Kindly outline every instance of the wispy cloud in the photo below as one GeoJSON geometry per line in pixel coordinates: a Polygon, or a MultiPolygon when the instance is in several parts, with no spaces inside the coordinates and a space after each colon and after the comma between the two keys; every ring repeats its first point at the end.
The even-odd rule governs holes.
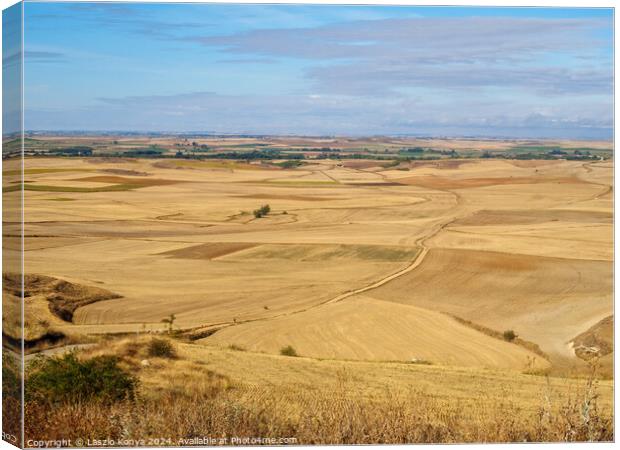
{"type": "Polygon", "coordinates": [[[602,43],[591,33],[603,24],[600,19],[552,19],[494,18],[477,17],[473,18],[414,18],[355,21],[309,28],[269,29],[222,36],[196,36],[187,38],[204,45],[219,46],[229,52],[236,53],[315,59],[381,59],[402,58],[408,61],[464,62],[487,61],[492,62],[522,60],[551,51],[575,52],[602,43]]]}
{"type": "Polygon", "coordinates": [[[486,87],[518,87],[550,95],[570,92],[607,94],[611,93],[612,77],[609,64],[605,67],[591,67],[587,64],[572,64],[568,67],[547,60],[551,55],[556,60],[561,57],[584,61],[604,43],[594,32],[602,25],[602,20],[584,19],[463,18],[429,19],[410,18],[352,22],[312,28],[259,30],[230,36],[194,37],[190,39],[203,45],[220,47],[225,52],[274,58],[300,58],[316,61],[317,65],[306,72],[307,77],[316,82],[315,89],[326,92],[354,95],[385,95],[390,92],[399,92],[401,88],[414,88],[427,86],[454,89],[486,87]]]}
{"type": "Polygon", "coordinates": [[[67,62],[52,74],[35,64],[27,72],[34,85],[45,86],[45,91],[28,102],[28,121],[45,128],[188,130],[211,130],[225,132],[331,134],[454,133],[460,134],[607,137],[612,134],[613,86],[612,14],[591,14],[584,10],[529,11],[497,9],[439,8],[429,12],[429,8],[333,7],[278,5],[225,5],[81,4],[39,8],[32,3],[27,7],[40,14],[40,29],[28,35],[40,36],[25,48],[39,53],[26,58],[34,62],[67,62]],[[59,14],[65,25],[61,34],[52,35],[43,28],[54,26],[47,14],[59,14]]]}
{"type": "Polygon", "coordinates": [[[611,122],[599,113],[606,108],[596,104],[588,108],[549,108],[541,104],[536,107],[537,112],[532,112],[531,102],[514,103],[508,111],[498,112],[495,102],[483,99],[477,102],[466,99],[453,99],[439,103],[419,98],[372,98],[326,95],[222,95],[212,92],[192,92],[177,95],[135,96],[111,98],[99,98],[98,103],[76,110],[64,110],[61,119],[57,111],[30,111],[29,116],[43,124],[45,129],[63,128],[60,123],[71,123],[71,128],[102,129],[96,124],[105,123],[108,129],[131,129],[177,131],[210,130],[208,131],[265,134],[321,134],[326,135],[345,134],[358,135],[407,133],[451,133],[476,135],[509,135],[523,137],[561,137],[608,138],[611,122]]]}

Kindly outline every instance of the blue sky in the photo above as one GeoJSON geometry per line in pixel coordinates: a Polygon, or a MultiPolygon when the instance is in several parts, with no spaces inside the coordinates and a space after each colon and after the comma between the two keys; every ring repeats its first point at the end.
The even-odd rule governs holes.
{"type": "Polygon", "coordinates": [[[18,5],[4,10],[2,17],[3,26],[2,29],[2,51],[3,55],[2,76],[2,121],[3,135],[21,131],[22,108],[21,101],[22,97],[21,84],[21,69],[20,60],[22,41],[21,25],[22,21],[21,9],[18,5]]]}
{"type": "Polygon", "coordinates": [[[530,137],[611,138],[613,119],[613,14],[611,9],[414,7],[297,5],[32,3],[25,4],[25,128],[32,130],[204,131],[234,133],[330,135],[335,134],[367,135],[385,134],[468,135],[530,137]]]}

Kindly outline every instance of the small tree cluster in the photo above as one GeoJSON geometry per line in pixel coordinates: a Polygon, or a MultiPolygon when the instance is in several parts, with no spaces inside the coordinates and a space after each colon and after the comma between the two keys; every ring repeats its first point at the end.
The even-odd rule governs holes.
{"type": "Polygon", "coordinates": [[[269,214],[270,210],[270,206],[268,205],[264,205],[260,207],[260,208],[253,211],[255,218],[260,218],[269,214]]]}
{"type": "Polygon", "coordinates": [[[515,338],[516,340],[517,335],[513,330],[507,330],[503,332],[503,337],[505,341],[512,342],[515,338]]]}
{"type": "Polygon", "coordinates": [[[296,357],[299,356],[295,349],[291,346],[289,345],[284,347],[280,350],[280,354],[284,356],[296,357]]]}

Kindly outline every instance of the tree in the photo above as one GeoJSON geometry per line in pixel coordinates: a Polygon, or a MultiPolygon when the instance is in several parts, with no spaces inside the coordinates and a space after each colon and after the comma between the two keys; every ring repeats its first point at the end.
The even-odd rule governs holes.
{"type": "Polygon", "coordinates": [[[271,210],[270,211],[270,207],[268,204],[260,207],[260,208],[253,211],[255,218],[260,218],[267,215],[271,210]]]}
{"type": "Polygon", "coordinates": [[[167,324],[168,326],[168,333],[171,334],[172,334],[174,322],[176,319],[176,318],[175,314],[171,314],[169,317],[169,318],[162,319],[162,321],[160,322],[167,324]]]}
{"type": "Polygon", "coordinates": [[[512,342],[515,338],[516,340],[517,335],[513,330],[507,330],[503,332],[503,337],[505,341],[512,342]]]}
{"type": "Polygon", "coordinates": [[[295,349],[291,346],[289,345],[285,347],[284,347],[280,350],[280,354],[284,356],[296,357],[299,356],[295,349]]]}

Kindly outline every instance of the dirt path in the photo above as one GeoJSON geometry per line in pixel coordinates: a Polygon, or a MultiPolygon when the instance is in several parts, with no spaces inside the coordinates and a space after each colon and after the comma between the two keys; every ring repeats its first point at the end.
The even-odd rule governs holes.
{"type": "MultiPolygon", "coordinates": [[[[462,205],[462,198],[458,193],[446,190],[438,190],[440,191],[454,195],[456,203],[453,208],[453,213],[448,220],[438,223],[431,227],[428,233],[416,240],[416,245],[421,249],[414,259],[406,267],[379,280],[354,290],[345,292],[325,301],[310,306],[302,309],[275,315],[270,317],[251,319],[223,324],[210,334],[213,334],[225,328],[237,325],[260,321],[266,321],[285,316],[289,316],[305,312],[324,305],[340,302],[350,297],[375,289],[388,283],[414,270],[421,265],[430,249],[426,246],[426,242],[438,234],[446,227],[461,217],[455,213],[462,205]]],[[[200,329],[204,330],[213,329],[215,325],[206,325],[200,329]]]]}
{"type": "MultiPolygon", "coordinates": [[[[416,269],[423,261],[429,250],[425,243],[440,232],[447,226],[456,220],[459,217],[455,215],[447,221],[437,224],[426,234],[416,240],[415,245],[421,249],[414,259],[404,268],[375,282],[357,289],[342,293],[333,298],[314,307],[326,304],[336,303],[352,296],[360,294],[380,287],[395,279],[396,279],[416,269]]],[[[458,193],[447,190],[439,190],[455,196],[455,201],[454,210],[458,210],[462,203],[462,198],[458,193]]],[[[361,169],[353,169],[350,170],[365,173],[369,173],[361,169]]],[[[379,174],[383,179],[387,177],[383,174],[379,174]]],[[[426,201],[431,201],[427,196],[426,201]]]]}
{"type": "Polygon", "coordinates": [[[417,244],[421,249],[414,260],[409,265],[403,269],[367,286],[351,291],[346,292],[335,297],[324,303],[329,304],[339,302],[349,297],[375,289],[384,285],[389,282],[414,270],[422,263],[429,250],[429,249],[425,244],[425,242],[436,235],[448,225],[456,220],[456,216],[449,221],[438,225],[435,230],[421,238],[420,239],[417,244]]]}
{"type": "MultiPolygon", "coordinates": [[[[456,220],[460,218],[464,214],[458,214],[463,202],[461,197],[457,192],[441,189],[433,189],[435,191],[450,195],[454,197],[455,203],[447,210],[448,214],[444,219],[430,226],[425,234],[415,239],[414,245],[420,249],[413,260],[407,263],[407,265],[395,272],[385,276],[380,279],[355,289],[341,293],[336,296],[301,309],[282,313],[267,317],[243,320],[239,321],[214,324],[205,324],[197,329],[196,327],[184,331],[194,333],[200,330],[207,330],[215,328],[220,329],[252,322],[269,320],[284,316],[288,316],[301,313],[321,306],[327,304],[337,303],[353,296],[373,290],[382,286],[398,278],[411,272],[421,265],[429,251],[429,247],[425,243],[430,239],[434,237],[456,220]]],[[[418,199],[414,202],[410,201],[394,205],[387,205],[382,207],[388,208],[417,205],[432,201],[430,196],[420,196],[422,200],[418,199]]],[[[331,209],[364,209],[364,207],[346,207],[338,208],[330,208],[331,209]]],[[[351,171],[367,172],[362,170],[354,169],[351,171]]],[[[238,231],[242,232],[243,226],[241,225],[238,231]]],[[[316,208],[303,208],[306,209],[318,209],[316,208]]]]}

